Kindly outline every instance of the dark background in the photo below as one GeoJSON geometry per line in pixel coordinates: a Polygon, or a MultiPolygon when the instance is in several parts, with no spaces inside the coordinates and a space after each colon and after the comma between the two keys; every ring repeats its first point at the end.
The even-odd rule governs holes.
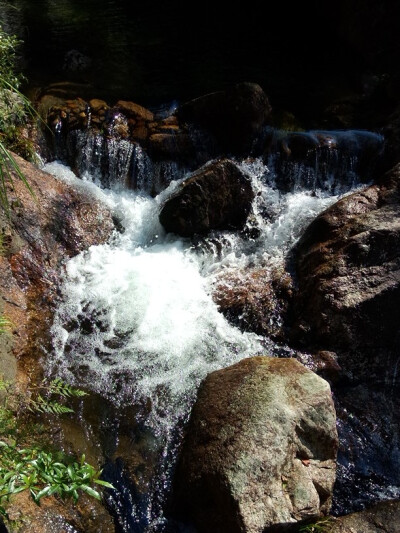
{"type": "Polygon", "coordinates": [[[173,101],[181,102],[213,91],[223,89],[236,82],[249,81],[259,83],[268,95],[272,104],[305,117],[312,109],[314,113],[336,99],[351,96],[384,87],[385,95],[397,90],[400,59],[400,1],[338,0],[334,2],[312,1],[294,2],[235,2],[231,3],[176,1],[134,2],[126,0],[16,0],[0,3],[0,10],[24,42],[23,67],[31,86],[42,86],[53,82],[70,81],[88,84],[94,96],[109,100],[128,99],[149,107],[173,101]],[[86,65],[79,69],[68,58],[76,49],[86,65]]]}

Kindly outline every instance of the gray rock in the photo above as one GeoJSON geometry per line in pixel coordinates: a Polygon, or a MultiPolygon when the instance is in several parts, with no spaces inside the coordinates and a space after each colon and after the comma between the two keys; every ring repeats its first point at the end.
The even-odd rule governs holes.
{"type": "Polygon", "coordinates": [[[259,356],[243,360],[236,364],[208,375],[201,385],[188,427],[176,473],[175,494],[179,507],[176,514],[193,518],[199,531],[208,533],[267,532],[278,526],[293,525],[308,518],[320,516],[329,512],[335,475],[338,441],[336,429],[336,417],[329,384],[295,360],[259,356]]]}

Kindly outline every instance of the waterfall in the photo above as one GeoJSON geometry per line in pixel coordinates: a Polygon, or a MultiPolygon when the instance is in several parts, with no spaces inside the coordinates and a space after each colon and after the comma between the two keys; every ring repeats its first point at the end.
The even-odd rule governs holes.
{"type": "Polygon", "coordinates": [[[48,375],[60,377],[72,385],[84,388],[104,398],[120,411],[126,406],[135,406],[136,424],[144,436],[152,442],[157,456],[154,473],[146,492],[135,495],[135,488],[124,484],[117,464],[106,468],[119,490],[108,498],[122,533],[160,531],[168,525],[163,507],[169,489],[182,427],[187,420],[200,382],[210,372],[254,355],[291,356],[292,350],[258,334],[243,332],[229,323],[219,311],[212,297],[212,283],[221,272],[253,265],[272,266],[284,260],[308,223],[321,211],[360,186],[357,175],[357,154],[348,157],[342,176],[326,171],[322,180],[316,170],[327,160],[316,160],[310,179],[311,163],[297,163],[296,179],[282,189],[282,163],[277,157],[245,159],[237,162],[251,180],[256,193],[249,222],[252,232],[214,231],[198,243],[166,233],[158,219],[159,208],[183,178],[181,168],[175,175],[172,168],[168,187],[156,196],[149,194],[151,162],[139,147],[126,147],[123,141],[106,147],[96,136],[80,140],[84,170],[79,180],[70,169],[58,161],[46,164],[44,170],[78,188],[83,188],[110,208],[122,229],[114,232],[108,243],[90,248],[67,262],[61,300],[52,325],[53,348],[46,361],[48,375]],[[130,190],[127,178],[136,182],[136,190],[130,190]],[[104,160],[111,158],[104,177],[104,160]]]}

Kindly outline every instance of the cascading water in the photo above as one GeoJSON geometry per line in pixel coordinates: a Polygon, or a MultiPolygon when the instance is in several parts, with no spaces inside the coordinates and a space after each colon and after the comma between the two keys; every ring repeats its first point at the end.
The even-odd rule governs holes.
{"type": "MultiPolygon", "coordinates": [[[[208,373],[253,355],[292,356],[291,350],[265,337],[240,331],[222,316],[212,298],[212,285],[219,272],[253,265],[271,266],[283,260],[306,226],[318,213],[358,186],[353,152],[348,160],[351,170],[340,174],[325,172],[323,180],[304,180],[305,173],[310,176],[310,165],[299,164],[291,186],[283,191],[280,185],[283,178],[273,156],[266,164],[260,157],[237,162],[249,176],[256,194],[249,222],[257,232],[214,232],[197,244],[165,232],[158,219],[160,205],[179,183],[180,172],[166,189],[154,198],[149,193],[148,165],[139,162],[137,150],[118,145],[114,147],[115,160],[108,167],[115,169],[116,180],[109,179],[105,186],[95,162],[103,159],[101,143],[94,137],[83,178],[77,179],[70,169],[58,162],[46,164],[44,169],[77,188],[83,187],[109,206],[123,230],[115,232],[108,244],[93,247],[68,262],[62,291],[63,297],[52,326],[54,348],[47,360],[47,374],[59,376],[70,383],[97,393],[119,409],[135,404],[137,424],[155,446],[157,457],[153,475],[145,492],[135,496],[134,488],[112,480],[119,490],[108,498],[120,532],[163,532],[168,525],[164,510],[182,428],[188,417],[200,382],[208,373]],[[117,175],[122,166],[130,169],[142,191],[127,190],[117,175]]],[[[380,135],[370,134],[368,139],[381,142],[380,135]]],[[[314,161],[320,168],[327,160],[314,161]]]]}

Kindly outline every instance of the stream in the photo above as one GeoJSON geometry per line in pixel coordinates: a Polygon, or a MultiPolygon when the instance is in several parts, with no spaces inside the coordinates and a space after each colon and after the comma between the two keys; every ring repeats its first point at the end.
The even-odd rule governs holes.
{"type": "Polygon", "coordinates": [[[103,474],[118,489],[107,494],[107,502],[120,533],[177,531],[179,526],[170,523],[165,509],[183,428],[189,416],[199,384],[208,373],[254,355],[289,357],[296,355],[289,347],[275,342],[270,338],[242,331],[228,322],[220,312],[212,297],[213,287],[221,274],[253,266],[272,268],[283,263],[309,222],[341,197],[366,185],[359,180],[357,165],[365,147],[373,144],[379,149],[383,139],[378,134],[363,131],[339,132],[303,132],[310,137],[320,134],[336,142],[328,149],[321,150],[311,162],[298,162],[287,167],[275,153],[266,161],[258,157],[235,161],[249,177],[256,192],[249,221],[252,231],[214,231],[202,239],[185,239],[165,232],[158,219],[159,208],[185,176],[183,171],[169,166],[170,181],[167,188],[154,197],[149,192],[155,173],[153,166],[144,163],[144,155],[121,141],[107,149],[117,155],[106,177],[95,167],[103,149],[91,139],[82,140],[81,179],[59,160],[44,164],[44,170],[78,189],[85,190],[109,207],[119,226],[106,244],[92,247],[67,262],[61,300],[52,327],[53,348],[46,361],[47,376],[59,376],[67,382],[90,391],[112,407],[111,420],[102,422],[113,442],[103,474]],[[126,478],[121,461],[112,456],[118,446],[120,426],[125,424],[122,413],[131,409],[132,440],[124,448],[146,447],[143,460],[152,462],[151,471],[135,482],[126,478]],[[130,181],[138,186],[133,191],[119,180],[122,166],[133,169],[130,181]]]}

